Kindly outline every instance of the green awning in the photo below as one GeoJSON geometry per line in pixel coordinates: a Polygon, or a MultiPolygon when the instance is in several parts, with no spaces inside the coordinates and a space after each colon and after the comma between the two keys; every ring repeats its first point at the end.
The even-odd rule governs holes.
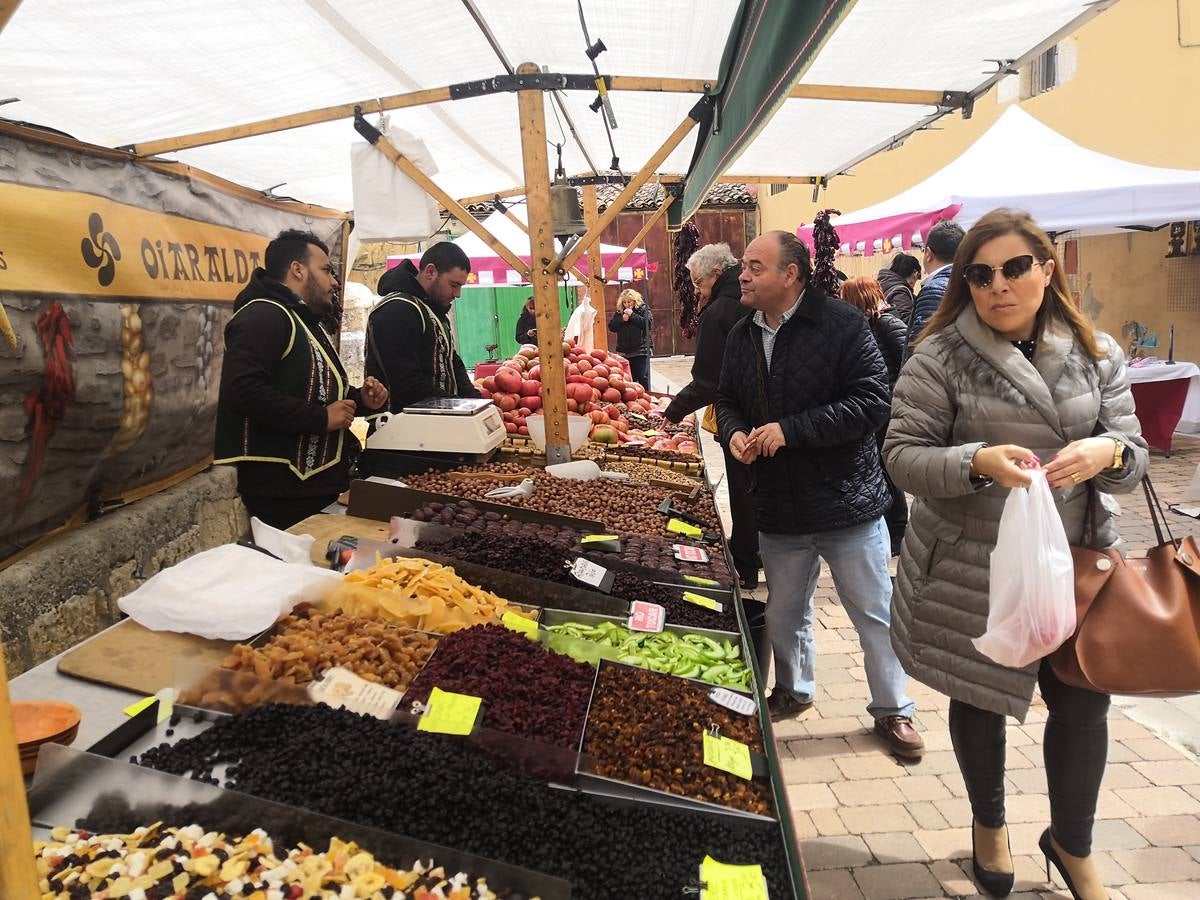
{"type": "Polygon", "coordinates": [[[697,150],[689,170],[680,214],[683,222],[695,213],[718,176],[727,170],[745,146],[753,141],[787,97],[789,91],[814,60],[826,40],[853,6],[856,0],[744,0],[725,47],[716,90],[717,104],[711,120],[700,124],[697,150]]]}

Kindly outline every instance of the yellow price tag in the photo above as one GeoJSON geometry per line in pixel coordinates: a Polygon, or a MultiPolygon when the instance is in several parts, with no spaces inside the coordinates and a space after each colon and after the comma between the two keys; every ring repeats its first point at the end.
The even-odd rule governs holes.
{"type": "Polygon", "coordinates": [[[643,432],[643,436],[651,437],[656,436],[660,433],[656,430],[647,430],[643,432]]]}
{"type": "Polygon", "coordinates": [[[142,711],[150,706],[156,699],[160,700],[160,705],[157,719],[157,723],[161,723],[172,715],[173,709],[173,702],[170,697],[162,698],[155,696],[149,696],[124,708],[122,712],[131,717],[135,716],[142,711]]]}
{"type": "Polygon", "coordinates": [[[705,731],[703,738],[703,760],[706,765],[728,772],[746,780],[752,780],[753,774],[749,745],[721,736],[717,738],[705,731]]]}
{"type": "Polygon", "coordinates": [[[702,900],[769,900],[765,878],[760,865],[733,865],[721,863],[706,855],[700,867],[700,881],[706,885],[701,894],[702,900]]]}
{"type": "Polygon", "coordinates": [[[685,522],[677,518],[671,518],[668,524],[669,531],[691,537],[701,537],[703,533],[702,529],[685,522]]]}
{"type": "Polygon", "coordinates": [[[703,595],[688,591],[683,592],[683,599],[695,605],[715,611],[723,611],[723,605],[712,599],[703,595]]]}
{"type": "Polygon", "coordinates": [[[580,543],[584,545],[591,543],[597,543],[613,541],[617,541],[620,539],[618,535],[587,535],[582,537],[580,543]]]}
{"type": "Polygon", "coordinates": [[[483,698],[444,691],[434,686],[427,702],[428,710],[417,723],[418,730],[455,735],[466,735],[472,733],[483,698]]]}
{"type": "Polygon", "coordinates": [[[691,575],[684,575],[683,580],[688,583],[698,586],[711,587],[716,587],[720,583],[715,580],[691,575]]]}
{"type": "Polygon", "coordinates": [[[532,639],[536,639],[538,628],[537,622],[534,620],[509,611],[504,613],[501,620],[503,625],[514,631],[522,632],[532,639]]]}

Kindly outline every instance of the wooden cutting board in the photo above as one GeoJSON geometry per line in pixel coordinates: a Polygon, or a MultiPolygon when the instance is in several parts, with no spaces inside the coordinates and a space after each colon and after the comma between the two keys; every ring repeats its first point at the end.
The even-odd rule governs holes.
{"type": "Polygon", "coordinates": [[[325,555],[329,542],[344,535],[351,535],[361,538],[378,541],[386,541],[388,537],[389,523],[354,516],[327,514],[322,513],[311,516],[288,529],[292,534],[307,534],[316,538],[310,553],[311,558],[315,565],[328,569],[329,565],[325,555]]]}
{"type": "Polygon", "coordinates": [[[59,661],[57,668],[63,674],[147,695],[153,694],[162,688],[176,685],[176,660],[218,668],[231,651],[234,642],[207,639],[194,635],[148,630],[131,619],[127,619],[66,653],[59,661]]]}

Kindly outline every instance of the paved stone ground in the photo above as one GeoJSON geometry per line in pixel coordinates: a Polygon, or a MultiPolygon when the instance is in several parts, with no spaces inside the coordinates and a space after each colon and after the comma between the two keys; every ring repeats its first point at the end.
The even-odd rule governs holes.
{"type": "MultiPolygon", "coordinates": [[[[948,738],[947,698],[915,682],[909,685],[928,752],[917,765],[900,765],[870,732],[871,720],[865,713],[868,692],[856,633],[840,604],[827,570],[823,571],[816,594],[818,692],[814,708],[802,717],[779,725],[776,738],[813,900],[893,900],[979,895],[970,874],[971,812],[948,738]]],[[[1175,700],[1117,698],[1110,716],[1109,762],[1100,796],[1093,853],[1113,900],[1171,900],[1200,897],[1200,697],[1175,700]]],[[[1007,813],[1017,877],[1013,898],[1069,898],[1057,874],[1048,882],[1036,840],[1050,819],[1040,744],[1046,711],[1037,697],[1026,724],[1008,726],[1007,813]]],[[[1172,456],[1152,452],[1152,473],[1164,503],[1180,501],[1200,461],[1200,438],[1177,438],[1172,456]]],[[[1156,542],[1149,518],[1134,494],[1122,502],[1121,534],[1133,552],[1145,550],[1156,542]]],[[[689,381],[690,358],[676,357],[653,361],[656,388],[670,390],[689,381]]],[[[705,458],[714,482],[724,467],[719,447],[706,440],[705,458]]],[[[1200,533],[1200,522],[1169,513],[1176,532],[1200,533]]],[[[722,480],[717,504],[728,523],[728,501],[722,480]]]]}

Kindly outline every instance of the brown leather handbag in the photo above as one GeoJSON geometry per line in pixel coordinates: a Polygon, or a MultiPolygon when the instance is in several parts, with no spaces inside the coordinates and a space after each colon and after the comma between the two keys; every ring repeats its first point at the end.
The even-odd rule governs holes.
{"type": "Polygon", "coordinates": [[[1174,539],[1149,477],[1142,483],[1158,543],[1144,558],[1125,558],[1115,549],[1091,549],[1096,542],[1096,491],[1090,488],[1083,547],[1073,547],[1077,622],[1076,633],[1049,657],[1055,674],[1066,684],[1102,693],[1169,696],[1200,692],[1200,552],[1192,536],[1174,539]]]}

